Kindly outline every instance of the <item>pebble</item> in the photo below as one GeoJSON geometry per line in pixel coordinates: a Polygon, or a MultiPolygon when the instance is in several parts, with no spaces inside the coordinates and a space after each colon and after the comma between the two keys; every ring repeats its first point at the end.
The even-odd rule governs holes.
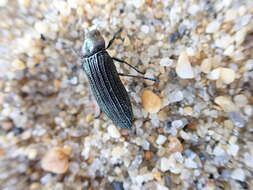
{"type": "Polygon", "coordinates": [[[161,108],[162,103],[161,102],[161,98],[151,91],[149,90],[144,90],[141,97],[142,104],[144,108],[144,110],[145,110],[150,113],[155,113],[159,112],[159,111],[161,108]]]}
{"type": "Polygon", "coordinates": [[[169,58],[162,58],[160,61],[160,65],[165,67],[169,67],[172,66],[173,62],[173,60],[169,58]]]}
{"type": "Polygon", "coordinates": [[[201,71],[207,74],[208,73],[209,73],[212,67],[212,60],[209,58],[207,58],[203,60],[200,67],[201,71]]]}
{"type": "Polygon", "coordinates": [[[148,161],[152,158],[153,154],[154,153],[150,151],[146,151],[144,155],[144,159],[147,161],[148,161]]]}
{"type": "Polygon", "coordinates": [[[0,7],[3,7],[7,6],[8,2],[8,0],[0,0],[0,7]]]}
{"type": "Polygon", "coordinates": [[[196,162],[191,158],[186,158],[188,159],[185,159],[184,165],[188,168],[194,169],[198,168],[198,166],[196,162]]]}
{"type": "Polygon", "coordinates": [[[216,40],[216,42],[215,42],[217,47],[224,49],[225,49],[230,45],[233,43],[234,39],[232,36],[228,35],[222,35],[222,36],[221,38],[216,40]]]}
{"type": "Polygon", "coordinates": [[[227,151],[229,155],[236,156],[239,150],[239,146],[235,144],[232,144],[228,146],[228,150],[227,151]]]}
{"type": "Polygon", "coordinates": [[[120,138],[121,135],[119,131],[116,126],[112,124],[113,125],[109,125],[107,129],[107,130],[109,134],[112,138],[120,138]]]}
{"type": "Polygon", "coordinates": [[[253,168],[253,149],[251,149],[251,154],[247,152],[245,153],[244,154],[244,162],[246,165],[247,166],[251,168],[253,168]]]}
{"type": "Polygon", "coordinates": [[[179,139],[175,137],[171,137],[169,140],[168,148],[168,152],[171,154],[177,152],[182,152],[183,150],[183,146],[179,140],[177,140],[179,139]]]}
{"type": "Polygon", "coordinates": [[[184,126],[184,122],[181,120],[175,120],[173,121],[172,121],[171,125],[173,126],[171,127],[179,128],[183,128],[184,126]]]}
{"type": "Polygon", "coordinates": [[[242,107],[246,106],[248,104],[248,100],[246,96],[242,94],[239,94],[234,97],[234,101],[237,106],[242,107]]]}
{"type": "Polygon", "coordinates": [[[124,190],[123,183],[121,182],[115,181],[111,183],[112,186],[114,190],[124,190]]]}
{"type": "Polygon", "coordinates": [[[160,163],[160,168],[162,172],[170,171],[171,172],[175,174],[179,174],[182,170],[182,165],[178,164],[174,156],[175,155],[171,155],[169,158],[163,157],[161,158],[160,163]]]}
{"type": "Polygon", "coordinates": [[[220,77],[222,81],[226,84],[228,84],[232,83],[235,79],[235,71],[229,68],[222,68],[221,70],[220,77]]]}
{"type": "Polygon", "coordinates": [[[46,23],[42,21],[39,21],[35,23],[34,27],[36,31],[40,34],[44,34],[44,35],[48,34],[49,30],[49,25],[46,23]]]}
{"type": "Polygon", "coordinates": [[[244,181],[245,181],[245,175],[244,170],[241,169],[241,168],[237,168],[233,170],[231,174],[231,178],[235,180],[244,181]]]}
{"type": "Polygon", "coordinates": [[[13,61],[12,64],[13,68],[16,70],[22,70],[26,68],[25,63],[22,61],[18,59],[17,59],[13,61]]]}
{"type": "Polygon", "coordinates": [[[170,168],[170,166],[171,162],[168,158],[165,157],[161,158],[160,168],[162,172],[165,172],[169,170],[170,168]]]}
{"type": "Polygon", "coordinates": [[[206,33],[215,33],[219,30],[220,24],[219,22],[215,20],[215,21],[212,22],[207,25],[206,29],[206,33]]]}
{"type": "Polygon", "coordinates": [[[228,46],[224,52],[224,55],[228,56],[233,57],[234,53],[235,47],[234,45],[229,45],[231,46],[228,46]]]}
{"type": "Polygon", "coordinates": [[[119,146],[117,146],[113,148],[112,151],[112,157],[116,158],[120,158],[124,153],[124,149],[121,147],[119,146]]]}
{"type": "Polygon", "coordinates": [[[156,143],[159,145],[161,145],[165,143],[167,139],[164,135],[158,135],[157,140],[156,138],[156,143]]]}
{"type": "Polygon", "coordinates": [[[209,80],[218,80],[220,77],[221,68],[218,68],[214,69],[211,71],[207,77],[209,80]]]}
{"type": "Polygon", "coordinates": [[[0,157],[4,156],[5,155],[5,151],[2,149],[0,149],[0,157]]]}
{"type": "Polygon", "coordinates": [[[6,131],[7,131],[11,130],[14,126],[12,122],[8,120],[4,120],[6,121],[2,121],[1,126],[2,129],[6,131]]]}
{"type": "Polygon", "coordinates": [[[234,103],[233,103],[229,97],[223,96],[220,96],[216,97],[214,101],[215,101],[215,103],[219,105],[225,112],[232,112],[236,111],[236,107],[234,103]]]}
{"type": "Polygon", "coordinates": [[[184,107],[184,114],[187,115],[192,115],[193,114],[193,110],[192,107],[187,106],[189,107],[184,107]]]}
{"type": "Polygon", "coordinates": [[[217,189],[215,183],[211,181],[208,181],[205,185],[203,189],[204,190],[213,190],[217,189]]]}
{"type": "Polygon", "coordinates": [[[244,112],[247,116],[251,116],[253,113],[253,107],[249,105],[246,105],[244,108],[244,112]]]}
{"type": "Polygon", "coordinates": [[[176,91],[172,92],[170,95],[169,93],[168,100],[168,101],[170,104],[173,103],[179,102],[183,100],[184,98],[183,92],[181,91],[176,91]]]}
{"type": "Polygon", "coordinates": [[[230,9],[226,11],[225,17],[225,21],[230,21],[235,20],[238,15],[237,16],[238,12],[239,11],[232,9],[230,9]]]}
{"type": "Polygon", "coordinates": [[[62,147],[64,148],[58,147],[54,147],[47,152],[42,159],[41,163],[41,167],[46,171],[52,172],[58,174],[62,174],[66,172],[68,170],[69,166],[69,155],[71,151],[70,147],[62,147]]]}
{"type": "Polygon", "coordinates": [[[197,125],[194,123],[188,123],[187,126],[187,128],[193,130],[197,129],[197,125]]]}
{"type": "Polygon", "coordinates": [[[142,27],[141,25],[141,31],[146,34],[150,33],[149,32],[149,27],[147,25],[143,25],[142,27]]]}
{"type": "Polygon", "coordinates": [[[220,79],[223,83],[227,84],[231,84],[235,79],[235,71],[229,68],[227,68],[219,67],[215,69],[210,72],[208,76],[208,79],[212,80],[216,80],[220,79]]]}
{"type": "Polygon", "coordinates": [[[176,67],[176,72],[179,77],[183,79],[190,79],[194,78],[194,75],[192,67],[187,54],[186,52],[182,52],[179,57],[178,60],[176,67]]]}
{"type": "Polygon", "coordinates": [[[168,190],[170,189],[165,186],[160,184],[157,184],[156,189],[159,190],[168,190]]]}
{"type": "Polygon", "coordinates": [[[224,149],[219,145],[215,146],[215,147],[213,151],[213,154],[218,157],[219,156],[223,156],[225,153],[224,149]]]}
{"type": "Polygon", "coordinates": [[[241,128],[245,127],[246,122],[245,121],[242,116],[239,112],[231,112],[228,114],[229,118],[235,126],[241,128]]]}
{"type": "Polygon", "coordinates": [[[124,46],[125,46],[127,47],[131,45],[131,42],[128,36],[127,35],[124,39],[124,46]]]}

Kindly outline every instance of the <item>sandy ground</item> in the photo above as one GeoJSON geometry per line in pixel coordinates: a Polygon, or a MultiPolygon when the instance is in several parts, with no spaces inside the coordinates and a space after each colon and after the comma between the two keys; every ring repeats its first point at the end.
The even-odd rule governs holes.
{"type": "MultiPolygon", "coordinates": [[[[41,0],[0,0],[0,175],[0,190],[38,190],[42,189],[63,190],[111,190],[230,190],[253,189],[253,62],[253,0],[221,0],[217,1],[193,0],[182,1],[134,0],[125,1],[119,0],[41,0]],[[145,72],[145,76],[160,79],[159,83],[128,77],[121,78],[128,92],[133,108],[135,134],[127,130],[118,129],[103,113],[97,118],[98,107],[89,89],[85,74],[80,65],[80,59],[70,48],[80,49],[85,38],[83,34],[86,29],[95,27],[100,30],[107,43],[120,27],[124,29],[108,51],[110,55],[126,60],[132,65],[145,72]]],[[[117,71],[128,74],[139,75],[136,71],[123,64],[116,63],[117,71]]]]}

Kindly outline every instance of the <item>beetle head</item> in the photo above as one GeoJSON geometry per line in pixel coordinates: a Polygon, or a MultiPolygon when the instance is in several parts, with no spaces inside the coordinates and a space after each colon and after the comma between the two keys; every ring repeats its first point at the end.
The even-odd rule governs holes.
{"type": "Polygon", "coordinates": [[[105,42],[99,31],[95,29],[95,30],[88,31],[85,35],[85,38],[84,43],[82,47],[82,54],[85,58],[86,57],[90,56],[99,51],[105,49],[105,42]]]}

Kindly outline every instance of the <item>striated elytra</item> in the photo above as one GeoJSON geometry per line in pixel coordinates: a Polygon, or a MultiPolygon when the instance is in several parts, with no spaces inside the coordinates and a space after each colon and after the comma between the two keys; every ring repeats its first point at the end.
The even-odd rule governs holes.
{"type": "MultiPolygon", "coordinates": [[[[126,62],[117,58],[111,57],[106,50],[108,48],[109,48],[113,41],[116,37],[121,31],[120,29],[113,37],[105,49],[105,41],[98,30],[93,30],[88,32],[85,36],[84,44],[83,44],[81,52],[81,59],[82,67],[86,74],[90,85],[90,88],[102,112],[104,112],[113,122],[118,127],[127,129],[131,129],[133,121],[133,113],[131,103],[128,95],[126,90],[119,77],[120,76],[131,76],[133,75],[127,75],[119,73],[117,71],[113,61],[124,63],[136,70],[138,72],[143,74],[134,67],[130,65],[126,62]]],[[[133,76],[133,77],[143,78],[148,80],[157,81],[156,79],[148,78],[137,76],[133,76]]]]}

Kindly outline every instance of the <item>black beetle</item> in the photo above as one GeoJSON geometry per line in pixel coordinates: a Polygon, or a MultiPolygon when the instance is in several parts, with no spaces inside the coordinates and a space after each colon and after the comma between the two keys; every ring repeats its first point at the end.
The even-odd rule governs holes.
{"type": "Polygon", "coordinates": [[[141,76],[127,75],[117,72],[116,68],[113,61],[121,62],[126,64],[140,73],[144,74],[126,62],[117,58],[111,57],[106,50],[110,47],[112,43],[117,36],[123,30],[121,29],[115,33],[113,37],[109,42],[107,47],[105,49],[105,42],[103,38],[98,30],[92,30],[86,33],[84,42],[82,47],[81,54],[81,61],[82,67],[86,74],[89,81],[90,87],[93,94],[102,112],[104,112],[113,122],[118,127],[127,129],[131,129],[133,121],[133,113],[131,103],[128,95],[126,90],[119,77],[120,76],[127,76],[148,79],[146,80],[159,81],[151,78],[146,78],[141,76]]]}

